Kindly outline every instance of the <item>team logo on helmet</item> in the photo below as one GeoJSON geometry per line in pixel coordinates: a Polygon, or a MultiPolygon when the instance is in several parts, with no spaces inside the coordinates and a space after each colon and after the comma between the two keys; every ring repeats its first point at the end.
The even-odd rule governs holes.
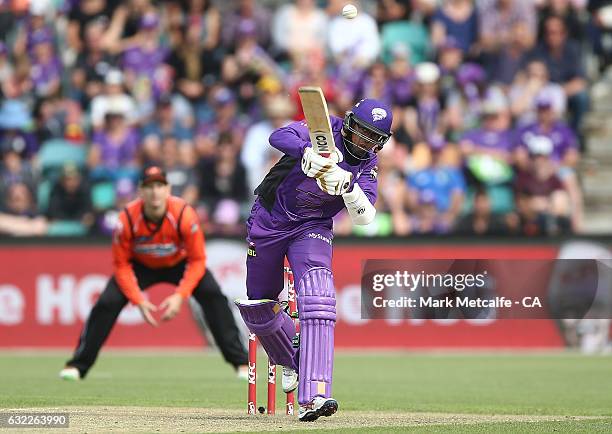
{"type": "Polygon", "coordinates": [[[371,113],[372,115],[373,121],[379,121],[385,119],[387,116],[387,111],[381,108],[374,108],[371,113]]]}

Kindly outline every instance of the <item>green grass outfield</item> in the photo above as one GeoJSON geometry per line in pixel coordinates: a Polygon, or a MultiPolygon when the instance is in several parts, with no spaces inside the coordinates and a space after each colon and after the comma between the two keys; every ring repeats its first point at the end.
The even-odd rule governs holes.
{"type": "MultiPolygon", "coordinates": [[[[336,354],[334,394],[340,405],[339,414],[311,424],[291,425],[289,429],[309,428],[328,428],[327,422],[344,415],[357,417],[362,413],[387,415],[394,422],[387,425],[383,416],[379,425],[330,427],[329,432],[401,432],[407,429],[428,432],[450,431],[455,432],[569,432],[612,432],[612,357],[569,354],[480,354],[344,353],[336,354]],[[489,415],[518,415],[507,420],[488,420],[489,415]],[[436,423],[437,416],[430,413],[440,413],[441,424],[436,423]],[[573,416],[590,416],[582,421],[573,416]],[[471,415],[465,421],[460,414],[471,415]],[[552,421],[546,416],[559,416],[552,421]]],[[[68,355],[53,353],[0,353],[0,408],[38,408],[90,407],[98,409],[119,406],[154,408],[172,414],[172,408],[179,408],[187,414],[197,414],[200,409],[228,410],[228,416],[242,429],[248,429],[249,418],[241,416],[246,406],[246,383],[237,380],[231,368],[215,353],[123,353],[104,352],[87,379],[81,382],[62,382],[56,376],[68,355]]],[[[265,372],[260,369],[257,405],[263,405],[265,397],[265,372]]],[[[278,391],[277,409],[282,412],[284,397],[278,391]]],[[[209,419],[223,427],[221,417],[212,415],[209,419]]],[[[285,415],[273,418],[282,426],[285,415]]],[[[237,430],[236,425],[228,424],[227,431],[237,430]]],[[[190,424],[182,430],[194,430],[190,424]]],[[[266,366],[262,357],[259,368],[266,366]]],[[[257,416],[259,422],[267,416],[257,416]]]]}

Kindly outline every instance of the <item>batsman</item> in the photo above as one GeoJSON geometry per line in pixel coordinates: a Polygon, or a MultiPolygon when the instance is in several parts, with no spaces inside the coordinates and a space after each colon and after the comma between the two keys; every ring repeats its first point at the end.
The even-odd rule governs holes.
{"type": "Polygon", "coordinates": [[[325,101],[321,93],[322,104],[311,104],[311,97],[300,92],[306,119],[275,130],[269,138],[270,144],[284,154],[255,191],[257,197],[247,221],[247,300],[236,301],[246,325],[258,338],[272,362],[283,366],[283,390],[289,392],[298,388],[299,421],[313,421],[322,416],[332,416],[338,409],[338,402],[332,398],[332,380],[334,353],[334,331],[336,319],[336,302],[332,271],[333,217],[345,207],[354,224],[367,225],[374,220],[377,194],[377,153],[391,137],[392,113],[388,106],[374,99],[362,99],[342,118],[328,115],[325,101]],[[281,307],[277,299],[283,288],[283,269],[285,256],[293,270],[296,287],[300,325],[299,349],[294,348],[292,341],[296,333],[292,319],[281,307]]]}

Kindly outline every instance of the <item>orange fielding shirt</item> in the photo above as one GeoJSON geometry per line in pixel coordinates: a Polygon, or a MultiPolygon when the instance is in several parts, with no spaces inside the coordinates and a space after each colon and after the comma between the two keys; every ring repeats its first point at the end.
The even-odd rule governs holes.
{"type": "Polygon", "coordinates": [[[132,265],[132,260],[154,269],[171,267],[186,259],[187,263],[184,274],[175,291],[187,299],[205,274],[204,236],[195,210],[183,200],[171,195],[168,200],[166,213],[160,225],[145,220],[142,199],[130,202],[120,214],[119,221],[114,233],[112,248],[114,276],[122,292],[133,304],[138,304],[145,299],[138,283],[132,265]]]}

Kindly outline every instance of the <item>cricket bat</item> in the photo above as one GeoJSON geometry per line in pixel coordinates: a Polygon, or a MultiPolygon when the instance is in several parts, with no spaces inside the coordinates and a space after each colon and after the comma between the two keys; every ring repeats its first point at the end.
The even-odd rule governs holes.
{"type": "Polygon", "coordinates": [[[298,92],[299,94],[309,133],[314,152],[324,157],[329,157],[335,148],[335,144],[330,122],[328,109],[324,94],[320,87],[300,87],[298,92]]]}

